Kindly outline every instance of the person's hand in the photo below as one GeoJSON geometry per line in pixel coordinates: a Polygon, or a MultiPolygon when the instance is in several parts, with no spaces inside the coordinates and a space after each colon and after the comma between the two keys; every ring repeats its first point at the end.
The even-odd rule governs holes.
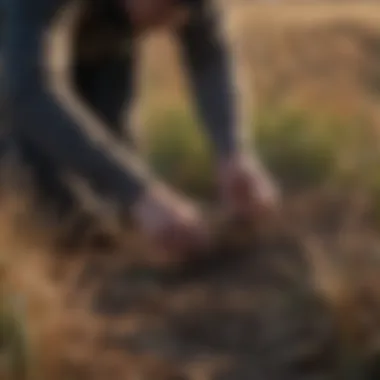
{"type": "MultiPolygon", "coordinates": [[[[167,187],[151,187],[144,195],[132,208],[132,213],[136,222],[144,234],[157,249],[158,254],[163,254],[165,260],[172,263],[192,260],[190,255],[207,250],[210,242],[209,229],[200,210],[196,206],[186,199],[171,191],[167,187]]],[[[156,261],[160,261],[159,257],[156,261]]]]}
{"type": "Polygon", "coordinates": [[[218,170],[220,197],[222,209],[226,215],[232,219],[248,222],[255,221],[260,222],[260,218],[265,217],[276,211],[279,204],[280,196],[277,187],[258,159],[248,154],[235,154],[220,160],[218,170]]]}

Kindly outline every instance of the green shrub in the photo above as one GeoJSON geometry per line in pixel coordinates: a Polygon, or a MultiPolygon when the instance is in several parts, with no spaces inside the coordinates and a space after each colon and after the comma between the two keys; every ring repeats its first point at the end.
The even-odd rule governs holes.
{"type": "MultiPolygon", "coordinates": [[[[367,169],[369,160],[373,158],[377,148],[367,122],[355,120],[349,122],[324,115],[317,115],[301,110],[278,109],[261,111],[253,124],[256,146],[265,164],[285,189],[300,190],[320,186],[327,182],[332,181],[348,184],[357,181],[360,176],[371,176],[367,169]]],[[[189,112],[182,110],[164,110],[149,119],[147,138],[149,160],[156,171],[169,182],[193,195],[211,198],[214,190],[214,177],[212,173],[213,161],[209,143],[189,112]]]]}
{"type": "Polygon", "coordinates": [[[198,127],[196,122],[186,111],[178,110],[170,110],[149,120],[147,137],[148,149],[148,159],[155,171],[163,178],[180,189],[185,191],[192,196],[203,197],[211,197],[213,188],[212,161],[211,150],[207,139],[198,127]]]}
{"type": "Polygon", "coordinates": [[[329,179],[334,172],[337,164],[336,149],[336,143],[326,131],[332,127],[324,121],[315,119],[306,113],[299,111],[280,110],[275,112],[263,112],[259,115],[256,125],[256,142],[260,154],[267,167],[285,188],[300,188],[317,186],[329,179]]]}
{"type": "Polygon", "coordinates": [[[4,370],[8,377],[6,380],[26,380],[30,379],[29,352],[28,348],[27,335],[25,328],[24,316],[22,312],[19,308],[20,305],[15,305],[10,296],[8,299],[2,298],[0,312],[0,351],[2,359],[2,364],[6,367],[4,370]]]}

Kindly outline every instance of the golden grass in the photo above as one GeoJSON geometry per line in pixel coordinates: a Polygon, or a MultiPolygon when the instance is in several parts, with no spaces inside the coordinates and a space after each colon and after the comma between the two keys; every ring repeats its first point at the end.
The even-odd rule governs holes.
{"type": "MultiPolygon", "coordinates": [[[[380,5],[363,2],[358,4],[340,5],[326,3],[314,5],[250,4],[246,2],[236,6],[226,13],[227,26],[234,51],[238,57],[238,65],[244,72],[243,77],[247,90],[253,94],[254,102],[253,106],[261,107],[275,103],[288,104],[313,108],[321,112],[332,112],[353,115],[366,112],[372,117],[378,118],[370,83],[376,81],[379,58],[375,44],[371,45],[379,34],[379,13],[380,5]]],[[[147,40],[143,53],[142,61],[144,68],[141,73],[143,109],[147,119],[163,108],[188,107],[188,95],[176,52],[166,36],[154,36],[147,40]]]]}
{"type": "MultiPolygon", "coordinates": [[[[85,266],[92,262],[87,253],[80,257],[58,258],[51,241],[55,229],[44,230],[34,210],[22,228],[14,229],[14,215],[28,213],[30,205],[13,197],[2,204],[0,216],[0,258],[2,262],[1,282],[4,299],[23,299],[25,308],[21,313],[27,328],[27,351],[33,364],[31,370],[43,379],[65,380],[84,379],[116,379],[118,369],[120,379],[179,379],[178,365],[147,354],[122,353],[117,350],[106,350],[97,340],[102,333],[112,331],[127,333],[138,332],[151,324],[157,327],[172,311],[200,304],[205,308],[214,299],[214,290],[207,283],[203,284],[209,299],[195,286],[181,286],[168,290],[157,289],[151,284],[141,292],[144,297],[153,289],[154,299],[144,302],[141,310],[126,312],[120,317],[102,318],[91,310],[87,293],[94,293],[97,286],[107,283],[107,275],[116,273],[125,252],[99,259],[104,272],[90,288],[79,293],[74,284],[85,266]]],[[[380,28],[380,4],[360,2],[347,5],[335,4],[237,4],[228,15],[230,32],[242,66],[247,72],[248,88],[256,92],[255,107],[271,110],[286,107],[308,109],[317,119],[329,114],[352,119],[365,115],[372,128],[380,130],[379,95],[375,83],[380,78],[380,28]]],[[[325,194],[319,189],[287,201],[286,207],[290,222],[302,226],[313,286],[316,293],[327,301],[339,323],[348,352],[375,352],[378,335],[379,275],[380,270],[376,257],[377,237],[366,221],[368,206],[356,193],[350,198],[350,191],[325,194]],[[342,215],[338,231],[331,235],[325,228],[337,214],[342,215]]],[[[165,124],[167,110],[185,110],[183,118],[190,117],[184,82],[172,47],[162,36],[148,40],[144,50],[145,64],[142,74],[142,95],[144,118],[149,128],[159,128],[158,119],[162,118],[161,128],[169,133],[165,124]]],[[[188,379],[204,379],[214,365],[206,360],[199,366],[197,361],[189,363],[185,370],[188,379]]],[[[276,293],[284,285],[270,284],[272,272],[264,265],[268,279],[266,294],[276,293]]],[[[297,278],[300,270],[280,261],[283,270],[297,278]]],[[[288,328],[290,319],[266,325],[264,330],[275,331],[279,324],[288,328]]],[[[189,144],[202,152],[202,143],[198,136],[189,144]]],[[[239,291],[228,295],[237,306],[239,291]]],[[[184,120],[178,119],[169,128],[179,128],[184,120]]],[[[122,285],[123,289],[135,286],[129,282],[122,285]]],[[[20,320],[20,308],[16,307],[16,319],[20,320]]],[[[130,247],[126,255],[136,255],[130,247]]],[[[334,142],[339,146],[340,134],[334,142]]],[[[251,297],[260,300],[260,293],[251,297]]],[[[243,296],[241,303],[248,303],[243,296]]],[[[197,161],[195,168],[203,164],[197,161]]]]}
{"type": "Polygon", "coordinates": [[[335,22],[341,20],[359,22],[363,22],[377,25],[380,18],[378,11],[380,6],[378,2],[367,1],[355,2],[354,1],[346,4],[338,4],[333,2],[325,1],[315,2],[311,4],[305,1],[300,1],[292,3],[288,3],[280,2],[276,3],[266,2],[256,4],[247,2],[232,7],[232,17],[235,17],[235,22],[239,23],[243,20],[248,20],[252,24],[259,24],[271,27],[282,24],[303,25],[303,26],[318,23],[335,22]]]}

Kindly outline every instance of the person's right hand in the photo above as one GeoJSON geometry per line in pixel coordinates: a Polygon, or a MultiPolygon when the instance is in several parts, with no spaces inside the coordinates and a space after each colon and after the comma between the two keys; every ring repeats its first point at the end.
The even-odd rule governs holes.
{"type": "Polygon", "coordinates": [[[132,208],[132,214],[139,227],[146,236],[157,248],[157,254],[161,256],[163,252],[165,257],[156,257],[157,261],[168,261],[171,263],[179,263],[193,259],[192,254],[205,252],[209,246],[210,242],[210,232],[209,227],[205,221],[201,212],[196,205],[165,187],[158,186],[148,189],[143,196],[132,208]]]}

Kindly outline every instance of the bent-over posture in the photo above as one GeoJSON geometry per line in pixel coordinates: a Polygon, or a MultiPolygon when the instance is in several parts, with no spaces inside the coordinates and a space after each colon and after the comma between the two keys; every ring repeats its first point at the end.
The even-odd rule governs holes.
{"type": "Polygon", "coordinates": [[[183,61],[204,127],[213,144],[217,157],[221,205],[226,211],[243,217],[254,216],[259,207],[273,204],[274,194],[272,186],[257,162],[247,152],[243,152],[239,137],[238,125],[240,121],[235,94],[235,85],[226,44],[219,26],[219,19],[209,0],[6,0],[6,29],[4,37],[4,69],[7,121],[11,128],[11,137],[26,159],[35,169],[46,195],[60,192],[61,198],[71,202],[59,178],[60,173],[71,172],[84,178],[98,194],[118,202],[121,209],[130,212],[140,227],[152,238],[171,244],[170,248],[179,251],[205,242],[201,212],[190,202],[155,179],[120,137],[122,126],[122,111],[130,106],[134,95],[135,37],[147,30],[165,24],[183,5],[189,10],[188,17],[173,30],[178,38],[183,61]]]}

